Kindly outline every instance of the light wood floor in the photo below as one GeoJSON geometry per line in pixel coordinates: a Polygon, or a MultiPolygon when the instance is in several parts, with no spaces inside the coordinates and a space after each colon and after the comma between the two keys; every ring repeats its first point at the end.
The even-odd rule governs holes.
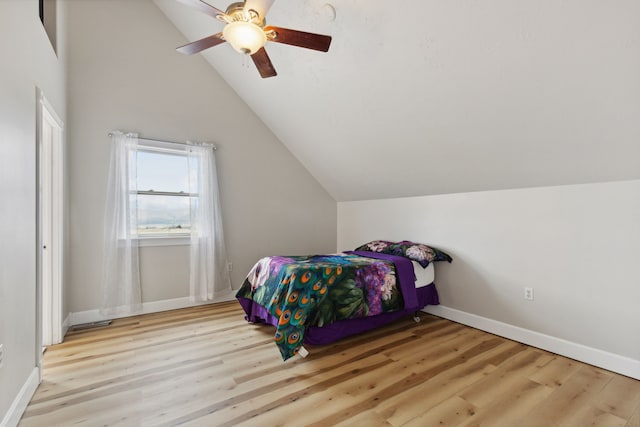
{"type": "Polygon", "coordinates": [[[283,363],[272,339],[273,327],[247,324],[240,306],[234,302],[115,320],[111,326],[69,333],[63,344],[50,347],[45,354],[44,379],[22,418],[20,426],[232,426],[314,425],[319,426],[489,426],[528,427],[640,426],[640,381],[638,381],[426,314],[418,324],[409,317],[384,328],[324,347],[308,347],[311,353],[307,359],[297,357],[283,363]]]}

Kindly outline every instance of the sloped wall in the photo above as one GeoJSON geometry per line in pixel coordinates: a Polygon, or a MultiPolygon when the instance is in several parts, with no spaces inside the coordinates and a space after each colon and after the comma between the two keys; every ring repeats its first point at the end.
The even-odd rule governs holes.
{"type": "MultiPolygon", "coordinates": [[[[389,11],[389,0],[356,0],[329,2],[335,6],[335,20],[328,16],[325,0],[277,0],[267,15],[268,24],[331,35],[334,39],[327,54],[271,42],[265,47],[279,75],[272,79],[261,80],[251,63],[243,68],[242,57],[226,44],[207,50],[203,55],[337,201],[349,201],[640,179],[640,21],[640,1],[620,0],[613,4],[599,0],[534,1],[527,0],[467,1],[410,1],[389,11]]],[[[191,42],[223,28],[215,19],[173,0],[154,0],[191,42]]],[[[223,8],[228,3],[221,0],[209,2],[223,8]]]]}
{"type": "MultiPolygon", "coordinates": [[[[108,132],[115,129],[138,132],[144,137],[181,141],[192,140],[216,143],[226,241],[230,260],[233,264],[232,283],[237,289],[254,262],[266,255],[335,251],[336,203],[235,93],[200,56],[186,57],[173,50],[186,41],[151,1],[69,1],[69,105],[71,240],[71,260],[68,299],[71,313],[97,309],[101,301],[102,240],[104,199],[108,170],[109,144],[108,132]]],[[[188,296],[188,246],[141,248],[143,300],[147,302],[188,296]]]]}

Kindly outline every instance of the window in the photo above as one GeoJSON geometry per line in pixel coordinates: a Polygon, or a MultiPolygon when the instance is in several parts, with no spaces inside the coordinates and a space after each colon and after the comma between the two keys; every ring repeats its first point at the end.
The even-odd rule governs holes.
{"type": "MultiPolygon", "coordinates": [[[[186,150],[172,145],[153,142],[139,142],[138,149],[130,152],[130,158],[131,166],[130,170],[131,188],[136,190],[131,191],[132,203],[136,208],[136,217],[134,222],[138,228],[132,232],[140,238],[177,237],[189,235],[191,228],[191,208],[197,201],[198,194],[194,191],[195,178],[190,179],[190,173],[195,167],[190,167],[188,154],[186,150]]],[[[193,172],[191,177],[198,177],[193,172]]]]}
{"type": "Polygon", "coordinates": [[[103,308],[109,311],[129,311],[141,308],[139,256],[138,246],[189,244],[190,273],[189,278],[190,297],[192,301],[209,301],[232,292],[225,246],[217,177],[215,147],[205,143],[191,143],[186,145],[139,138],[137,134],[114,131],[109,134],[112,142],[105,208],[104,272],[103,277],[104,296],[103,308]]]}

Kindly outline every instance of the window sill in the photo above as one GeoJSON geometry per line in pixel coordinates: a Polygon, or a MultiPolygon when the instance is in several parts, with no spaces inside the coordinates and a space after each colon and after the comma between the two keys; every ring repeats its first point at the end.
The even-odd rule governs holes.
{"type": "Polygon", "coordinates": [[[145,247],[168,246],[186,246],[190,245],[190,235],[182,235],[180,236],[147,236],[138,238],[138,247],[145,247]]]}

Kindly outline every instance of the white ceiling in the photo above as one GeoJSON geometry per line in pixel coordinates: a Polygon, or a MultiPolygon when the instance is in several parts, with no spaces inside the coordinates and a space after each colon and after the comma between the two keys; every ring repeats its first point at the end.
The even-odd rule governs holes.
{"type": "MultiPolygon", "coordinates": [[[[205,58],[337,201],[341,201],[594,182],[640,178],[640,0],[603,1],[599,0],[417,0],[400,2],[376,0],[332,0],[337,15],[333,21],[326,0],[277,0],[266,17],[269,24],[334,36],[328,54],[270,42],[266,47],[279,76],[261,80],[250,58],[243,57],[226,44],[204,51],[205,58]]],[[[174,0],[153,0],[184,35],[187,43],[222,30],[222,23],[174,0]]],[[[211,4],[224,11],[227,0],[207,0],[211,4]]]]}

